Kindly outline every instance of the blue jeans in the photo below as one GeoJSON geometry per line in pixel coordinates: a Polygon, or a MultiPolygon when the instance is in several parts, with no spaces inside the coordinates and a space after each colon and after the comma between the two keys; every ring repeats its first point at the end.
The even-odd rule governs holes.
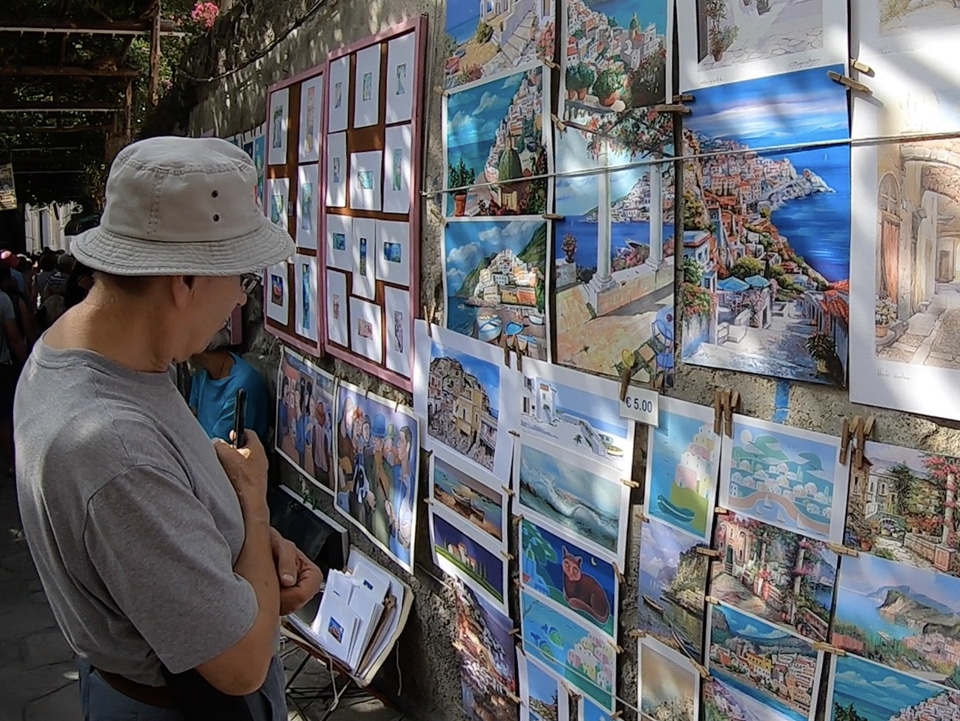
{"type": "MultiPolygon", "coordinates": [[[[116,690],[93,671],[88,661],[81,659],[79,676],[82,712],[84,721],[185,721],[179,710],[161,708],[145,704],[130,698],[116,690]]],[[[288,721],[285,694],[285,678],[283,668],[278,658],[274,657],[264,685],[259,692],[247,696],[246,700],[254,719],[265,721],[288,721]]]]}

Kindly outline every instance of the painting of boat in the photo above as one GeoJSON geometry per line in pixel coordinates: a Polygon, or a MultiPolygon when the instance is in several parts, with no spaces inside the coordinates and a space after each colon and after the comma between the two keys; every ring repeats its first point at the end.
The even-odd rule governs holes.
{"type": "Polygon", "coordinates": [[[700,652],[697,646],[684,636],[673,626],[671,629],[672,636],[674,640],[678,645],[680,650],[688,657],[695,662],[699,663],[700,652]]]}
{"type": "Polygon", "coordinates": [[[544,315],[537,313],[530,313],[527,315],[527,319],[531,325],[540,326],[544,325],[544,315]]]}
{"type": "Polygon", "coordinates": [[[660,511],[684,523],[688,523],[692,521],[695,514],[693,510],[678,507],[672,503],[665,497],[660,494],[657,498],[657,504],[660,511]]]}
{"type": "Polygon", "coordinates": [[[642,598],[645,604],[655,611],[660,614],[664,614],[664,607],[656,602],[650,596],[643,594],[642,598]]]}
{"type": "Polygon", "coordinates": [[[485,342],[491,342],[497,339],[500,335],[502,331],[502,320],[498,317],[491,317],[487,318],[478,318],[477,322],[478,326],[478,338],[485,342]]]}
{"type": "Polygon", "coordinates": [[[516,335],[523,330],[523,324],[519,322],[515,321],[509,321],[506,326],[505,333],[507,337],[512,337],[516,335]]]}

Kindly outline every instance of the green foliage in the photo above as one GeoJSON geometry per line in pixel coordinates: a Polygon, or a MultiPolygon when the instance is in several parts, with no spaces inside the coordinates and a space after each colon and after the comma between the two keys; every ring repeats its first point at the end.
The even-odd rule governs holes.
{"type": "Polygon", "coordinates": [[[457,165],[448,165],[448,183],[450,188],[464,188],[470,186],[475,182],[476,174],[472,168],[468,168],[465,164],[462,155],[457,165]]]}
{"type": "Polygon", "coordinates": [[[752,276],[763,275],[765,266],[760,260],[748,256],[744,256],[736,261],[730,269],[730,274],[742,280],[752,276]]]}
{"type": "Polygon", "coordinates": [[[710,291],[697,285],[684,282],[681,286],[679,304],[684,318],[689,318],[698,317],[703,318],[708,317],[713,314],[714,300],[714,296],[710,291]]]}
{"type": "Polygon", "coordinates": [[[825,333],[814,333],[805,340],[805,345],[807,350],[814,359],[826,361],[832,359],[836,353],[836,345],[831,336],[825,333]]]}
{"type": "Polygon", "coordinates": [[[880,18],[881,22],[888,22],[902,16],[906,11],[910,4],[910,0],[881,0],[880,5],[880,18]]]}
{"type": "Polygon", "coordinates": [[[865,717],[860,715],[856,710],[852,703],[845,707],[835,701],[834,704],[834,710],[833,721],[870,721],[865,717]]]}
{"type": "Polygon", "coordinates": [[[685,189],[683,193],[683,206],[682,210],[683,220],[683,229],[686,231],[708,231],[712,229],[708,214],[704,205],[698,196],[694,194],[691,190],[685,189]]]}
{"type": "Polygon", "coordinates": [[[492,26],[482,21],[480,21],[477,27],[475,35],[476,41],[481,44],[489,42],[494,34],[494,30],[492,26]]]}
{"type": "Polygon", "coordinates": [[[593,85],[593,93],[597,98],[604,99],[614,95],[622,90],[624,85],[624,79],[622,74],[611,68],[605,68],[599,75],[593,85]]]}
{"type": "Polygon", "coordinates": [[[703,277],[703,270],[692,258],[685,258],[683,264],[683,282],[699,286],[701,284],[703,277]]]}

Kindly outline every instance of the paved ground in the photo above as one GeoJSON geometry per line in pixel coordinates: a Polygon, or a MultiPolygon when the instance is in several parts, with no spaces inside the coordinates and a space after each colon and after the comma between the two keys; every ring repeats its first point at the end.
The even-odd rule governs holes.
{"type": "MultiPolygon", "coordinates": [[[[56,626],[21,532],[12,480],[3,479],[0,483],[0,620],[0,721],[81,721],[75,657],[56,626]]],[[[319,663],[311,661],[297,680],[289,699],[290,721],[315,721],[321,717],[323,702],[307,698],[310,689],[326,685],[327,677],[319,663]]],[[[364,694],[346,695],[330,720],[398,721],[402,715],[364,694]]],[[[289,646],[282,651],[289,673],[298,666],[303,657],[302,652],[289,646]]]]}

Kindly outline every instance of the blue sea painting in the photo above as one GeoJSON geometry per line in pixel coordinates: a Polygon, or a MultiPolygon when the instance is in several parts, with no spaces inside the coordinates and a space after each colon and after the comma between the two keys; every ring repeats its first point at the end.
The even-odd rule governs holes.
{"type": "Polygon", "coordinates": [[[620,527],[626,500],[624,491],[626,487],[617,479],[606,478],[587,469],[584,463],[566,459],[557,449],[542,450],[526,442],[521,443],[518,467],[520,504],[559,528],[597,547],[611,557],[623,558],[620,527]]]}
{"type": "Polygon", "coordinates": [[[438,455],[434,453],[432,471],[432,499],[478,529],[488,534],[497,542],[503,542],[507,511],[503,492],[495,489],[475,479],[459,468],[441,459],[438,455]]]}
{"type": "Polygon", "coordinates": [[[844,469],[839,464],[839,440],[832,437],[744,417],[734,416],[732,442],[724,447],[721,475],[721,504],[728,509],[778,527],[825,541],[839,541],[843,531],[843,497],[837,498],[835,484],[844,469]]]}
{"type": "Polygon", "coordinates": [[[676,400],[661,399],[659,425],[650,427],[648,445],[647,507],[646,514],[694,535],[705,541],[709,540],[716,496],[720,457],[720,436],[713,431],[713,410],[676,400]]]}
{"type": "Polygon", "coordinates": [[[581,698],[580,711],[580,721],[611,721],[611,716],[610,711],[604,709],[598,706],[592,701],[586,698],[581,698]]]}
{"type": "Polygon", "coordinates": [[[939,721],[954,721],[960,717],[960,693],[924,681],[857,657],[848,655],[836,657],[833,684],[833,696],[830,702],[827,718],[831,721],[889,721],[929,719],[939,721]]]}
{"type": "Polygon", "coordinates": [[[840,566],[835,619],[831,643],[851,653],[866,657],[891,667],[917,674],[930,681],[956,687],[960,672],[957,653],[960,648],[960,579],[869,555],[862,554],[844,559],[840,566]]]}
{"type": "Polygon", "coordinates": [[[567,608],[613,637],[616,633],[618,601],[618,580],[612,564],[586,551],[571,541],[563,539],[522,517],[520,539],[521,584],[567,608]]]}
{"type": "Polygon", "coordinates": [[[437,564],[447,572],[460,577],[465,583],[481,590],[502,605],[505,597],[504,578],[504,560],[495,552],[489,549],[434,512],[431,516],[433,535],[432,543],[437,564]]]}
{"type": "Polygon", "coordinates": [[[526,681],[525,687],[521,682],[521,693],[522,703],[526,708],[528,721],[555,721],[560,718],[561,704],[569,704],[569,699],[557,677],[548,672],[536,662],[528,659],[525,661],[526,681]]]}
{"type": "MultiPolygon", "coordinates": [[[[744,692],[732,685],[713,676],[711,679],[703,684],[704,712],[704,721],[730,721],[734,718],[738,721],[794,721],[795,716],[787,715],[744,692]]],[[[833,721],[842,721],[840,718],[833,721]]],[[[847,721],[856,721],[855,718],[847,721]]]]}
{"type": "Polygon", "coordinates": [[[595,630],[582,626],[548,604],[527,593],[520,591],[522,640],[525,653],[553,669],[573,687],[579,690],[605,708],[613,709],[616,681],[616,649],[609,639],[595,630]]]}

